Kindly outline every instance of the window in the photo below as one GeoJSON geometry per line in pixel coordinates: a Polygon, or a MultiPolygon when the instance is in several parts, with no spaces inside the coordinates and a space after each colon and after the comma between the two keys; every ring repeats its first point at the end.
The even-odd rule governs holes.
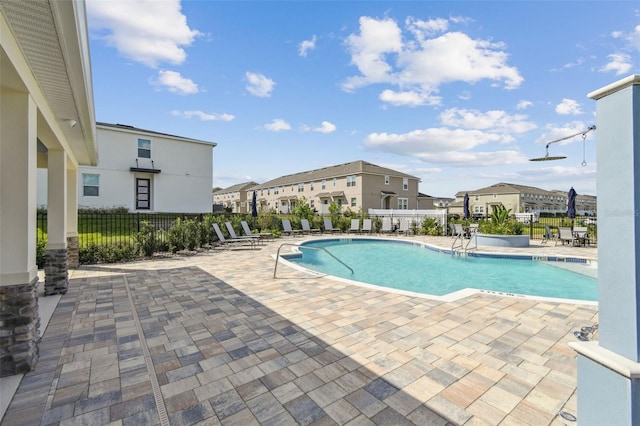
{"type": "Polygon", "coordinates": [[[403,178],[403,190],[407,190],[409,189],[408,186],[408,178],[403,178]]]}
{"type": "Polygon", "coordinates": [[[279,187],[276,186],[274,189],[274,193],[275,195],[279,194],[279,187]]]}
{"type": "Polygon", "coordinates": [[[315,200],[311,200],[310,203],[310,208],[313,210],[315,210],[315,200]]]}
{"type": "Polygon", "coordinates": [[[151,158],[151,141],[147,139],[138,139],[138,157],[141,158],[151,158]]]}
{"type": "Polygon", "coordinates": [[[385,185],[389,185],[390,183],[390,178],[389,176],[385,176],[384,179],[385,185]]]}
{"type": "Polygon", "coordinates": [[[322,190],[326,189],[326,180],[322,180],[321,184],[321,188],[322,190]]]}
{"type": "Polygon", "coordinates": [[[304,185],[303,183],[299,183],[298,186],[298,192],[304,192],[304,185]]]}
{"type": "Polygon", "coordinates": [[[83,182],[83,196],[90,196],[99,197],[99,175],[95,174],[82,174],[83,182]]]}
{"type": "Polygon", "coordinates": [[[479,201],[479,196],[477,195],[474,196],[474,201],[479,201]]]}
{"type": "Polygon", "coordinates": [[[333,181],[333,187],[335,187],[337,183],[337,178],[334,178],[333,181]]]}
{"type": "Polygon", "coordinates": [[[398,198],[398,209],[403,210],[408,210],[408,198],[398,198]]]}
{"type": "Polygon", "coordinates": [[[150,179],[146,178],[136,178],[136,210],[150,210],[150,179]]]}
{"type": "Polygon", "coordinates": [[[351,200],[351,207],[354,207],[355,208],[357,204],[356,203],[356,197],[352,197],[351,200]]]}
{"type": "Polygon", "coordinates": [[[313,191],[314,189],[314,182],[310,182],[310,190],[313,191]]]}
{"type": "Polygon", "coordinates": [[[346,181],[347,179],[347,187],[355,187],[356,185],[356,176],[354,175],[350,175],[352,176],[347,176],[346,181]]]}

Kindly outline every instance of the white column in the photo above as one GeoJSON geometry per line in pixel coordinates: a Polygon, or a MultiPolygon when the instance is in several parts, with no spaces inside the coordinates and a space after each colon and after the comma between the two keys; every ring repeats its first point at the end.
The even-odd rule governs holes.
{"type": "Polygon", "coordinates": [[[4,91],[0,94],[0,286],[31,283],[37,276],[36,255],[36,173],[37,151],[37,109],[31,97],[23,93],[4,91]]]}
{"type": "Polygon", "coordinates": [[[38,361],[38,338],[39,334],[38,301],[37,291],[38,281],[36,259],[36,209],[37,125],[37,108],[31,96],[24,93],[9,91],[0,91],[0,310],[2,317],[0,324],[0,351],[2,358],[0,365],[0,378],[31,371],[38,361]]]}
{"type": "Polygon", "coordinates": [[[48,150],[48,172],[47,177],[48,191],[47,212],[48,250],[66,248],[67,229],[67,221],[66,217],[67,209],[67,184],[66,155],[63,150],[48,150]]]}
{"type": "Polygon", "coordinates": [[[67,204],[66,208],[67,238],[68,262],[69,269],[74,269],[79,267],[79,252],[78,229],[78,170],[74,168],[70,169],[67,169],[67,204]]]}
{"type": "Polygon", "coordinates": [[[66,294],[68,287],[68,264],[67,241],[67,166],[67,156],[63,150],[50,150],[48,152],[48,181],[47,224],[48,240],[44,270],[45,274],[45,295],[66,294]]]}
{"type": "Polygon", "coordinates": [[[597,128],[598,261],[599,297],[599,341],[572,343],[571,345],[578,353],[578,421],[580,425],[640,425],[640,272],[637,268],[640,257],[640,75],[633,75],[592,93],[588,96],[596,100],[597,128]]]}
{"type": "Polygon", "coordinates": [[[78,195],[78,173],[77,169],[69,169],[66,171],[67,179],[66,177],[67,187],[66,220],[66,227],[67,237],[77,237],[78,235],[77,223],[78,195]]]}

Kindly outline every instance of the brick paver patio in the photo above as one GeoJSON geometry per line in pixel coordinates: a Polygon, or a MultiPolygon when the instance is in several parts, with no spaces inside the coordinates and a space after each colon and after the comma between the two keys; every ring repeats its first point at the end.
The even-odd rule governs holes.
{"type": "MultiPolygon", "coordinates": [[[[445,425],[562,425],[568,422],[557,415],[562,410],[576,415],[576,356],[567,344],[574,340],[573,331],[597,321],[597,307],[592,304],[571,304],[479,293],[453,302],[409,296],[304,274],[280,264],[277,278],[273,279],[274,255],[283,239],[261,245],[258,250],[217,250],[193,256],[115,265],[99,265],[72,271],[68,294],[62,297],[44,334],[40,348],[40,360],[35,370],[24,376],[1,425],[204,424],[221,425],[445,425]]],[[[539,254],[596,258],[596,248],[548,247],[535,243],[531,248],[515,250],[539,254]]],[[[449,248],[452,240],[442,237],[406,237],[449,248]]]]}

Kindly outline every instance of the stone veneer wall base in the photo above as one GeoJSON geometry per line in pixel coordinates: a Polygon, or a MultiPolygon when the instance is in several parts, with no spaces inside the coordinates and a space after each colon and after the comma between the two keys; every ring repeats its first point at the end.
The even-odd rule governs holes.
{"type": "Polygon", "coordinates": [[[79,266],[79,240],[78,236],[73,236],[71,237],[67,237],[67,247],[68,269],[77,269],[79,266]]]}
{"type": "Polygon", "coordinates": [[[65,247],[64,249],[52,249],[46,251],[46,258],[44,270],[45,274],[45,280],[44,295],[47,296],[57,294],[66,294],[68,287],[68,251],[65,247]]]}
{"type": "Polygon", "coordinates": [[[38,310],[38,299],[37,295],[38,277],[35,277],[32,282],[25,284],[4,286],[0,287],[0,378],[29,372],[34,369],[39,357],[39,347],[40,335],[39,331],[40,321],[38,310]]]}

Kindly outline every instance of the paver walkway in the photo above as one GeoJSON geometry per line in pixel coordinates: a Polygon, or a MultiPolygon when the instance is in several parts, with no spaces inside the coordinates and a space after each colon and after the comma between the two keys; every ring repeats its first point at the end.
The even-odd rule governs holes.
{"type": "MultiPolygon", "coordinates": [[[[451,303],[393,293],[311,276],[280,265],[277,279],[273,279],[274,255],[282,239],[253,250],[218,250],[198,256],[124,264],[86,267],[73,271],[69,292],[61,298],[40,345],[40,360],[35,370],[24,377],[2,421],[2,425],[194,424],[251,425],[337,424],[358,425],[428,425],[567,424],[558,414],[562,410],[576,414],[576,354],[567,346],[580,326],[597,322],[597,306],[477,294],[451,303]]],[[[595,257],[595,248],[533,247],[529,250],[553,254],[595,257]]],[[[441,246],[450,245],[450,239],[418,237],[441,246]]]]}

